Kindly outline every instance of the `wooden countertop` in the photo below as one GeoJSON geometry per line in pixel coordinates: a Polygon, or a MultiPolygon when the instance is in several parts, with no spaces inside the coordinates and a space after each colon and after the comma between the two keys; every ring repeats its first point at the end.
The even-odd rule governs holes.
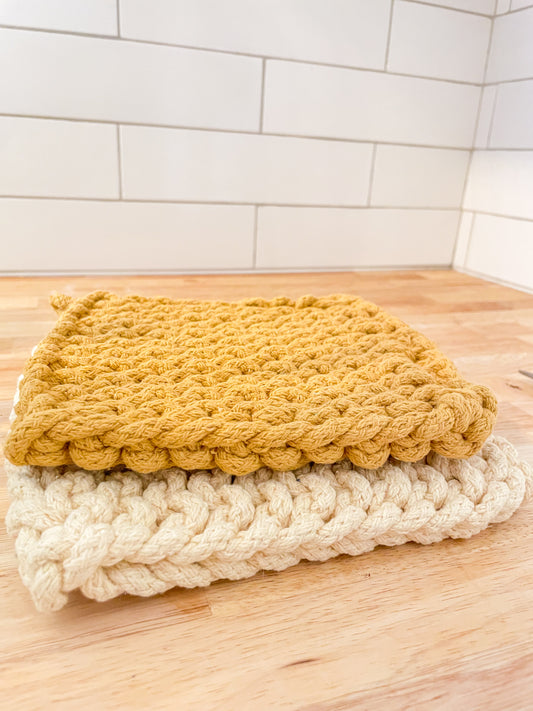
{"type": "MultiPolygon", "coordinates": [[[[345,709],[423,710],[448,709],[524,711],[533,707],[533,503],[524,505],[512,519],[465,541],[448,541],[425,547],[410,543],[395,549],[380,549],[356,558],[342,557],[320,564],[304,563],[280,573],[264,573],[246,581],[217,583],[206,589],[170,591],[152,599],[124,597],[99,605],[75,593],[66,609],[49,615],[37,614],[18,576],[14,549],[2,523],[8,505],[3,474],[0,493],[0,591],[1,599],[0,704],[4,710],[78,709],[277,710],[326,711],[345,709]]],[[[16,380],[30,349],[56,321],[47,296],[53,290],[79,295],[97,289],[200,298],[234,298],[350,292],[377,302],[431,337],[455,362],[466,377],[492,387],[501,405],[496,431],[510,439],[524,457],[533,462],[533,382],[518,373],[519,368],[533,371],[533,296],[451,271],[390,272],[191,276],[5,278],[0,280],[0,438],[4,438],[16,380]]]]}

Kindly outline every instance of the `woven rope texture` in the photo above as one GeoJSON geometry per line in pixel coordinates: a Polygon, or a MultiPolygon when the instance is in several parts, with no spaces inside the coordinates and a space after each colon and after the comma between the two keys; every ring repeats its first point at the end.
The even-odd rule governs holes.
{"type": "Polygon", "coordinates": [[[468,383],[428,339],[375,305],[352,296],[304,297],[294,302],[284,297],[269,301],[255,299],[232,303],[117,296],[101,291],[75,301],[59,295],[52,303],[61,314],[56,326],[40,344],[26,365],[14,422],[6,446],[6,455],[14,464],[57,465],[73,463],[88,470],[102,470],[120,464],[143,474],[174,466],[189,470],[217,468],[241,476],[265,466],[282,471],[295,469],[308,462],[331,463],[348,458],[356,465],[377,469],[391,456],[403,461],[418,461],[431,450],[449,457],[468,457],[478,451],[494,427],[496,400],[487,388],[468,383]]]}
{"type": "Polygon", "coordinates": [[[533,487],[533,473],[505,439],[491,437],[479,454],[468,460],[447,459],[432,452],[425,462],[403,463],[391,460],[378,470],[363,470],[346,461],[332,465],[308,465],[295,472],[274,473],[267,469],[235,479],[219,470],[188,473],[176,468],[148,475],[128,471],[90,472],[68,468],[47,468],[7,465],[8,483],[12,501],[7,518],[8,532],[15,537],[21,576],[39,610],[59,610],[67,601],[68,593],[78,588],[88,597],[103,601],[125,593],[149,596],[176,586],[188,587],[205,586],[218,579],[241,579],[263,570],[282,570],[302,560],[322,561],[341,554],[358,555],[379,545],[394,546],[411,540],[426,545],[447,538],[468,538],[493,523],[508,519],[533,487]]]}

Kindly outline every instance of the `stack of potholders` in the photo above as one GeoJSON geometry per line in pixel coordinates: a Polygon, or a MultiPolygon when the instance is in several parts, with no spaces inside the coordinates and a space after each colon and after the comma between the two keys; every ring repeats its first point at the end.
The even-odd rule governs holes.
{"type": "Polygon", "coordinates": [[[57,324],[36,348],[23,372],[6,449],[8,481],[12,502],[7,516],[8,529],[15,537],[21,576],[40,610],[57,610],[65,604],[69,592],[78,588],[88,597],[103,601],[123,593],[147,596],[178,586],[204,586],[220,578],[240,579],[262,570],[281,570],[303,559],[322,561],[340,554],[358,555],[375,547],[414,541],[426,544],[448,537],[464,538],[510,516],[521,503],[533,480],[531,471],[504,439],[490,436],[496,414],[496,400],[487,388],[466,382],[428,339],[375,305],[353,296],[253,299],[236,302],[176,300],[96,293],[76,300],[57,295],[51,302],[60,314],[57,324]]]}

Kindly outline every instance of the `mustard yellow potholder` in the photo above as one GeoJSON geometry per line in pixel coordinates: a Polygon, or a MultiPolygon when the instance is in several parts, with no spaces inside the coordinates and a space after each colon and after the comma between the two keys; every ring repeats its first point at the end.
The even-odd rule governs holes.
{"type": "Polygon", "coordinates": [[[488,388],[464,381],[450,361],[427,338],[373,304],[353,296],[253,299],[231,302],[119,296],[100,291],[75,300],[59,295],[51,300],[61,317],[26,364],[13,424],[6,446],[6,456],[15,464],[54,466],[72,463],[89,470],[102,470],[121,464],[143,474],[175,465],[186,470],[218,468],[229,474],[243,475],[264,466],[277,470],[294,470],[307,462],[332,463],[347,457],[356,465],[371,469],[381,466],[390,455],[402,461],[417,461],[431,450],[448,457],[468,457],[478,451],[492,430],[496,411],[496,400],[488,388]]]}

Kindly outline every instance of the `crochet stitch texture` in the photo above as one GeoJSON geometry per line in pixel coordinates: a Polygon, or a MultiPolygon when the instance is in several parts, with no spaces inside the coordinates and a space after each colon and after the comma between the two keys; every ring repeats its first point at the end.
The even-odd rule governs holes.
{"type": "Polygon", "coordinates": [[[58,466],[72,463],[89,470],[102,470],[121,464],[137,472],[148,473],[174,466],[187,470],[218,468],[230,474],[243,475],[265,466],[282,471],[293,470],[309,462],[332,463],[348,458],[355,466],[379,468],[391,455],[401,461],[418,461],[432,450],[448,457],[468,457],[478,451],[492,430],[496,411],[496,400],[488,388],[468,383],[427,338],[373,304],[353,296],[254,299],[232,302],[147,298],[98,292],[76,300],[60,295],[51,300],[61,317],[26,364],[14,421],[6,446],[6,456],[15,464],[58,466]]]}
{"type": "Polygon", "coordinates": [[[323,561],[340,554],[359,555],[379,545],[393,546],[409,541],[428,544],[447,538],[469,538],[492,523],[507,520],[533,488],[533,472],[505,439],[490,437],[480,453],[468,460],[449,459],[431,452],[425,461],[410,464],[391,460],[378,470],[363,470],[346,461],[332,465],[308,465],[295,472],[274,472],[264,468],[253,474],[235,479],[219,470],[189,473],[177,468],[145,475],[128,471],[92,472],[67,468],[18,467],[7,463],[8,486],[12,501],[6,520],[9,533],[15,537],[20,574],[39,611],[59,610],[67,601],[69,592],[79,588],[85,596],[101,601],[126,593],[149,596],[177,586],[188,587],[205,586],[218,579],[248,578],[260,570],[282,570],[302,560],[323,561]]]}

